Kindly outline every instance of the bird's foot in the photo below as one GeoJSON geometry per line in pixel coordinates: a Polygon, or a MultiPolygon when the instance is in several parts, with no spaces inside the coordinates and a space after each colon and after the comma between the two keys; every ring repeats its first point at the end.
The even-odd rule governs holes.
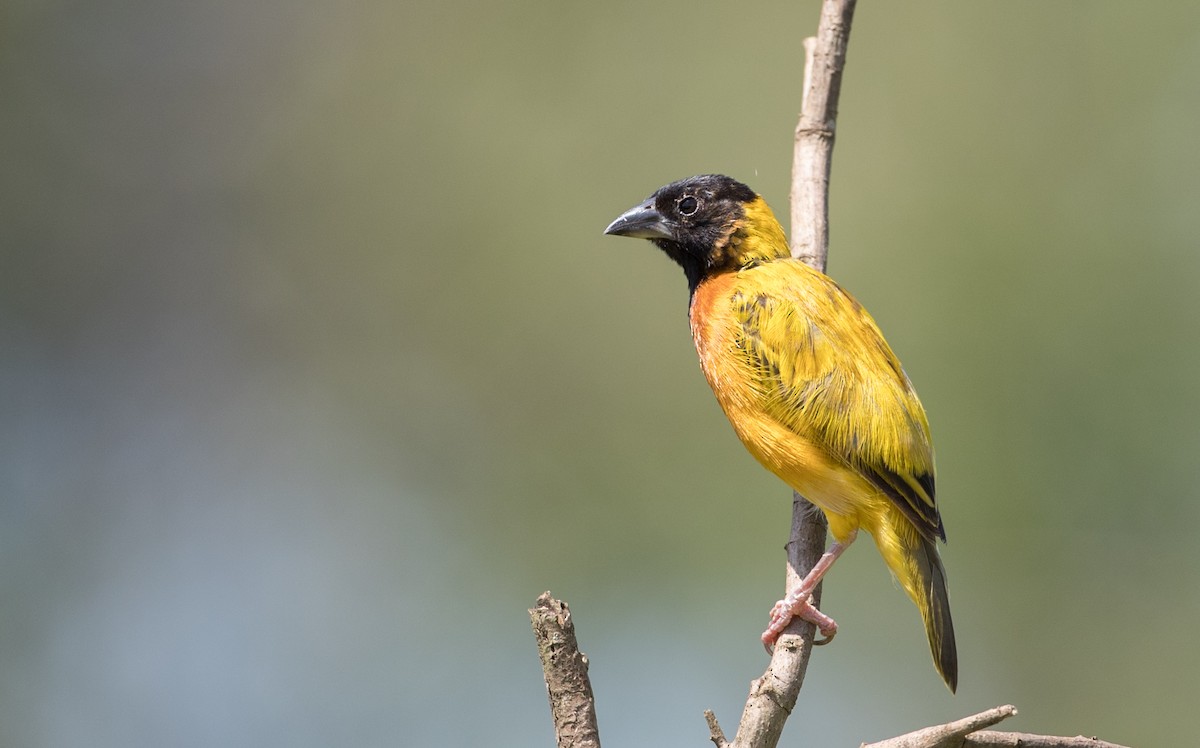
{"type": "Polygon", "coordinates": [[[813,623],[824,638],[813,642],[816,646],[826,644],[832,640],[836,634],[838,627],[834,620],[817,609],[813,603],[812,595],[801,587],[788,594],[784,599],[777,602],[771,610],[769,627],[761,634],[761,639],[768,653],[772,653],[775,643],[784,630],[791,622],[794,617],[813,623]]]}

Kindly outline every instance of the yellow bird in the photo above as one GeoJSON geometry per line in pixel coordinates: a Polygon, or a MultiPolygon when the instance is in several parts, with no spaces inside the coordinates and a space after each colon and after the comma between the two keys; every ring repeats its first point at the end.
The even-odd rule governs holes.
{"type": "Polygon", "coordinates": [[[836,622],[812,606],[811,595],[823,575],[862,529],[872,535],[885,562],[921,612],[935,666],[953,693],[957,683],[957,655],[944,571],[935,542],[946,535],[935,500],[934,457],[927,417],[898,359],[865,309],[833,280],[790,256],[784,231],[763,199],[742,183],[721,175],[699,175],[667,185],[613,221],[604,233],[649,239],[682,267],[689,283],[691,329],[703,373],[742,443],[757,460],[825,513],[834,542],[799,587],[775,605],[762,641],[770,648],[794,615],[814,622],[826,637],[836,632],[836,622]]]}

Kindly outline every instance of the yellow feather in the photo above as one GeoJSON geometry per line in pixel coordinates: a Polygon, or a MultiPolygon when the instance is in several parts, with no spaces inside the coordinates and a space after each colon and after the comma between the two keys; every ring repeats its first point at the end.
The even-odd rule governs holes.
{"type": "Polygon", "coordinates": [[[694,290],[691,309],[692,332],[704,373],[741,441],[758,461],[826,513],[834,539],[847,542],[860,527],[872,535],[887,565],[921,611],[937,667],[953,689],[956,678],[956,656],[942,569],[934,539],[944,534],[933,495],[934,455],[925,413],[905,373],[868,312],[830,278],[789,256],[785,235],[765,202],[759,197],[745,206],[744,218],[734,226],[721,254],[728,271],[707,275],[694,290]]]}

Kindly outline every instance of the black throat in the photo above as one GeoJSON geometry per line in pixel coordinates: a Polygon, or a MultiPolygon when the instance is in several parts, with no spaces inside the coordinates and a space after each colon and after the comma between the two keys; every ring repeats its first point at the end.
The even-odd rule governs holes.
{"type": "Polygon", "coordinates": [[[703,254],[692,251],[679,242],[667,239],[653,239],[652,242],[657,246],[669,257],[682,267],[689,287],[689,295],[694,293],[696,289],[707,274],[707,262],[703,254]]]}

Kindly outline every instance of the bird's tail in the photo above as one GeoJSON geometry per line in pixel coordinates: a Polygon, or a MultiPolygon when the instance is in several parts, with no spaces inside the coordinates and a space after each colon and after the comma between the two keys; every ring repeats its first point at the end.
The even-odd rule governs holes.
{"type": "Polygon", "coordinates": [[[921,535],[907,519],[900,518],[892,539],[900,547],[888,549],[881,546],[885,560],[919,610],[924,623],[935,667],[951,691],[956,691],[958,666],[956,646],[944,570],[935,541],[921,535]]]}

